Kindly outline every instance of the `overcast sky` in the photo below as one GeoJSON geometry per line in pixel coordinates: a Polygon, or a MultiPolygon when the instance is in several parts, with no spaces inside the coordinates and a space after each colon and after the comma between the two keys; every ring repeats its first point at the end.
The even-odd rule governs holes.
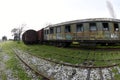
{"type": "MultiPolygon", "coordinates": [[[[9,38],[13,38],[11,35],[11,30],[16,27],[20,27],[22,24],[26,24],[25,28],[23,29],[33,29],[38,30],[45,27],[48,24],[54,24],[67,21],[79,19],[94,18],[111,18],[111,16],[106,5],[106,0],[0,0],[0,38],[5,35],[9,38]]],[[[115,13],[118,19],[120,19],[120,0],[109,0],[112,4],[114,8],[115,13]]]]}

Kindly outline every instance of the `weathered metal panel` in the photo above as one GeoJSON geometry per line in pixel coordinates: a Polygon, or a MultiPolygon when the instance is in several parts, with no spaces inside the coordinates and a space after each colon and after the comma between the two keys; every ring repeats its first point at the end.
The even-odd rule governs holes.
{"type": "Polygon", "coordinates": [[[65,26],[61,26],[61,33],[65,33],[65,26]]]}
{"type": "Polygon", "coordinates": [[[120,33],[120,23],[118,23],[119,31],[120,33]]]}
{"type": "Polygon", "coordinates": [[[47,40],[47,35],[44,35],[44,40],[47,40]]]}
{"type": "Polygon", "coordinates": [[[90,40],[96,40],[97,31],[92,31],[88,34],[90,34],[90,40]]]}
{"type": "Polygon", "coordinates": [[[78,32],[80,33],[76,33],[76,40],[84,40],[84,32],[78,32]]]}
{"type": "Polygon", "coordinates": [[[108,31],[104,31],[104,35],[103,33],[104,37],[104,39],[107,40],[111,40],[111,33],[108,31]]]}
{"type": "Polygon", "coordinates": [[[112,40],[119,40],[119,32],[113,32],[115,33],[111,33],[110,37],[111,37],[112,40]]]}
{"type": "Polygon", "coordinates": [[[83,24],[84,28],[84,31],[87,31],[88,33],[89,29],[89,23],[85,23],[83,24]]]}
{"type": "Polygon", "coordinates": [[[76,32],[71,34],[73,35],[72,39],[74,40],[77,40],[77,33],[76,32]]]}
{"type": "Polygon", "coordinates": [[[62,34],[62,39],[65,40],[66,40],[65,33],[62,34]]]}
{"type": "Polygon", "coordinates": [[[49,34],[49,40],[56,40],[56,35],[54,34],[49,34]]]}
{"type": "Polygon", "coordinates": [[[119,41],[120,39],[120,23],[118,23],[118,31],[114,31],[117,32],[118,38],[119,41]]]}
{"type": "Polygon", "coordinates": [[[71,33],[66,33],[65,35],[65,39],[68,40],[73,40],[73,34],[71,33]]]}
{"type": "Polygon", "coordinates": [[[44,36],[43,33],[44,35],[44,30],[42,29],[37,32],[38,34],[38,39],[39,41],[43,41],[44,36]]]}
{"type": "Polygon", "coordinates": [[[49,34],[49,40],[52,40],[53,36],[54,35],[49,34]]]}
{"type": "Polygon", "coordinates": [[[102,30],[103,27],[101,22],[97,22],[96,25],[97,23],[97,29],[98,31],[102,31],[103,29],[102,30]]]}
{"type": "Polygon", "coordinates": [[[46,40],[50,40],[49,35],[46,35],[46,40]]]}
{"type": "Polygon", "coordinates": [[[113,23],[110,22],[109,24],[108,22],[109,30],[112,34],[114,31],[114,27],[113,23]]]}
{"type": "Polygon", "coordinates": [[[56,34],[56,27],[54,27],[54,31],[53,34],[56,34]]]}
{"type": "Polygon", "coordinates": [[[88,31],[84,31],[84,35],[83,39],[85,40],[89,40],[90,38],[90,32],[88,31]]]}
{"type": "Polygon", "coordinates": [[[57,41],[58,40],[62,40],[63,38],[62,34],[61,33],[57,33],[56,36],[57,41]]]}
{"type": "Polygon", "coordinates": [[[90,39],[89,34],[89,23],[85,23],[83,24],[84,28],[84,35],[83,39],[85,40],[89,40],[90,39]]]}
{"type": "Polygon", "coordinates": [[[96,34],[96,39],[99,40],[103,40],[104,37],[103,32],[104,31],[98,31],[97,36],[96,34]]]}
{"type": "Polygon", "coordinates": [[[76,24],[71,24],[71,30],[72,34],[74,32],[76,32],[76,24]]]}
{"type": "Polygon", "coordinates": [[[54,39],[52,40],[56,40],[56,35],[54,33],[52,38],[54,39]]]}

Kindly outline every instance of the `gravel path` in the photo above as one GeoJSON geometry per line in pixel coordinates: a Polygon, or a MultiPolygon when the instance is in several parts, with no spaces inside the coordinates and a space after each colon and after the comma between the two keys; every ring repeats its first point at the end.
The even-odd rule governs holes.
{"type": "MultiPolygon", "coordinates": [[[[0,80],[22,80],[18,78],[19,75],[17,70],[15,71],[12,70],[12,68],[8,68],[7,66],[8,62],[7,61],[11,60],[13,57],[4,51],[4,49],[3,51],[1,45],[0,48],[0,80]]],[[[26,79],[33,80],[42,80],[37,76],[35,76],[37,75],[33,72],[21,62],[18,60],[20,64],[19,64],[18,68],[19,66],[24,72],[25,70],[26,75],[27,73],[28,78],[26,79]]],[[[16,57],[14,57],[14,58],[19,59],[16,57]]],[[[25,78],[24,80],[26,80],[25,78]]]]}
{"type": "Polygon", "coordinates": [[[16,77],[14,77],[13,72],[11,69],[6,68],[6,63],[11,57],[9,55],[2,51],[0,51],[0,80],[2,80],[6,78],[6,80],[18,80],[18,78],[16,77]],[[5,78],[5,76],[6,76],[6,77],[5,78]]]}
{"type": "MultiPolygon", "coordinates": [[[[17,49],[17,50],[15,49],[14,51],[26,62],[37,70],[44,74],[46,76],[56,80],[114,80],[114,75],[116,74],[112,72],[112,68],[100,68],[102,69],[98,68],[93,69],[91,68],[92,69],[86,68],[87,69],[83,68],[74,68],[69,66],[65,66],[60,64],[56,64],[52,62],[41,59],[31,55],[27,53],[17,49]]],[[[116,66],[118,67],[112,67],[118,70],[119,73],[120,71],[120,67],[116,66]]]]}

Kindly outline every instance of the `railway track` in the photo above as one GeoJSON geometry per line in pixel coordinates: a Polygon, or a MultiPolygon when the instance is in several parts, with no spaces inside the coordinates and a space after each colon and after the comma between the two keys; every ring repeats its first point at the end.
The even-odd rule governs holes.
{"type": "Polygon", "coordinates": [[[55,79],[56,80],[57,79],[65,80],[66,79],[66,80],[73,79],[74,80],[74,79],[79,79],[79,78],[84,80],[85,79],[85,80],[90,80],[92,78],[92,79],[96,79],[96,76],[93,75],[100,75],[97,77],[97,79],[100,79],[100,80],[107,80],[107,79],[114,80],[114,77],[113,74],[111,70],[113,67],[118,66],[120,64],[110,65],[110,66],[102,66],[102,67],[96,67],[96,66],[80,66],[80,65],[72,65],[73,64],[63,63],[63,62],[58,62],[50,59],[42,58],[42,57],[39,57],[34,55],[29,55],[27,53],[25,53],[17,49],[13,49],[15,51],[15,53],[19,53],[19,54],[16,54],[19,57],[21,55],[22,57],[20,57],[23,60],[22,62],[24,63],[26,63],[25,65],[27,64],[29,66],[30,64],[36,64],[36,66],[40,66],[38,67],[39,68],[39,70],[34,70],[33,68],[32,70],[36,71],[37,74],[41,76],[41,72],[42,72],[42,70],[46,73],[48,73],[46,76],[42,74],[43,77],[45,77],[45,79],[50,80],[50,79],[55,79]],[[26,62],[24,61],[25,58],[28,58],[28,60],[25,60],[28,61],[28,62],[26,62]],[[25,57],[26,55],[27,54],[29,57],[25,57]],[[38,63],[33,63],[33,62],[37,62],[38,59],[38,63]],[[25,58],[22,58],[22,57],[25,57],[25,58]],[[83,77],[80,77],[80,76],[83,76],[83,77]],[[47,66],[49,65],[50,67],[47,66]],[[31,62],[29,62],[31,60],[31,62]],[[40,63],[39,61],[41,61],[40,63]],[[52,76],[53,78],[51,78],[52,76]],[[41,71],[41,72],[38,71],[41,71]],[[30,57],[30,56],[32,56],[30,57]],[[39,60],[39,59],[41,59],[39,60]],[[32,62],[32,61],[34,61],[32,62]],[[43,63],[43,62],[45,62],[43,63]],[[30,63],[28,64],[28,63],[30,63]],[[96,73],[98,73],[96,74],[96,73]],[[24,56],[23,56],[24,55],[24,56]],[[41,70],[42,69],[42,70],[41,70]],[[44,69],[45,69],[45,70],[44,69]]]}
{"type": "MultiPolygon", "coordinates": [[[[45,58],[36,56],[37,55],[32,55],[37,57],[45,60],[48,61],[58,64],[65,65],[63,66],[68,66],[76,68],[110,68],[111,67],[118,66],[120,63],[116,64],[112,64],[114,65],[110,64],[112,65],[102,66],[94,66],[86,65],[88,66],[84,65],[80,65],[67,63],[61,62],[57,62],[57,61],[45,58]]],[[[101,59],[100,61],[102,61],[101,59]]],[[[83,64],[84,64],[84,63],[83,62],[83,64]]]]}
{"type": "MultiPolygon", "coordinates": [[[[106,47],[108,46],[102,47],[103,46],[99,47],[89,47],[91,46],[86,47],[74,46],[68,46],[70,47],[66,47],[64,48],[75,50],[100,50],[113,51],[120,50],[120,47],[113,47],[115,46],[111,47],[106,47]]],[[[62,48],[61,46],[60,48],[62,48]]]]}
{"type": "MultiPolygon", "coordinates": [[[[63,62],[59,62],[54,60],[50,58],[51,59],[41,57],[36,55],[31,54],[31,55],[45,60],[51,62],[58,64],[65,65],[63,66],[68,66],[76,68],[108,68],[120,65],[120,63],[116,64],[112,64],[114,65],[111,64],[106,66],[97,66],[91,65],[93,66],[89,65],[86,66],[86,65],[80,65],[67,63],[63,62]]],[[[92,61],[92,59],[83,59],[84,60],[83,64],[86,62],[88,61],[86,60],[91,61],[92,61]]],[[[58,56],[65,57],[70,57],[65,55],[60,55],[58,56]]],[[[105,61],[103,60],[95,60],[98,61],[105,61]]],[[[112,59],[115,60],[120,60],[120,59],[112,59]]],[[[75,59],[77,57],[71,57],[75,59]]],[[[108,61],[113,61],[111,60],[105,60],[108,61]]],[[[79,59],[81,59],[80,57],[79,59]]]]}
{"type": "MultiPolygon", "coordinates": [[[[48,61],[58,64],[60,64],[66,66],[70,66],[76,68],[108,68],[120,65],[120,63],[107,65],[105,66],[94,66],[93,63],[89,65],[90,64],[86,65],[88,66],[84,65],[84,63],[88,64],[85,62],[89,61],[93,61],[94,63],[93,59],[88,59],[89,52],[86,58],[84,59],[83,59],[79,57],[70,56],[61,54],[53,53],[55,54],[62,57],[67,57],[65,58],[70,57],[74,59],[78,59],[76,58],[83,60],[83,64],[83,65],[76,64],[72,64],[63,62],[59,62],[55,60],[50,58],[46,58],[35,55],[31,54],[31,55],[42,59],[48,61]]],[[[104,60],[100,59],[102,60],[94,59],[95,61],[106,62],[108,63],[110,61],[119,60],[120,62],[120,58],[116,59],[112,59],[104,60]]]]}
{"type": "Polygon", "coordinates": [[[79,66],[80,68],[109,68],[109,67],[113,67],[119,65],[120,63],[116,63],[116,64],[110,64],[110,65],[106,65],[106,66],[94,66],[94,64],[93,63],[94,63],[94,61],[99,61],[99,62],[107,62],[107,63],[111,61],[120,61],[120,58],[117,59],[107,59],[107,60],[103,60],[101,59],[100,61],[99,59],[88,59],[89,56],[89,52],[85,59],[84,59],[80,57],[68,56],[69,55],[57,54],[57,53],[53,53],[59,56],[61,56],[61,57],[69,58],[69,57],[74,59],[82,60],[83,61],[83,65],[75,65],[75,64],[69,64],[69,63],[59,62],[51,59],[43,58],[44,57],[36,56],[36,55],[30,54],[37,57],[46,60],[46,61],[49,61],[57,64],[61,64],[67,66],[75,67],[78,68],[79,66]],[[86,65],[84,65],[84,64],[87,64],[88,63],[88,65],[86,66],[86,65]],[[89,63],[91,64],[89,65],[89,63]],[[93,62],[93,63],[92,63],[93,62]],[[91,66],[92,65],[92,66],[91,66]]]}
{"type": "Polygon", "coordinates": [[[44,75],[38,71],[36,70],[23,60],[21,59],[15,50],[16,49],[12,49],[15,51],[15,54],[20,61],[31,70],[38,76],[42,77],[42,80],[52,80],[50,78],[44,75]]]}

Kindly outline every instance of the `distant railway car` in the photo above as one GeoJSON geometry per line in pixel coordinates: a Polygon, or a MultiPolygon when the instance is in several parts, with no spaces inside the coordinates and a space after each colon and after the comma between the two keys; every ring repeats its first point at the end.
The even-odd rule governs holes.
{"type": "Polygon", "coordinates": [[[44,29],[44,40],[47,41],[48,41],[59,44],[60,46],[63,42],[64,45],[69,45],[74,42],[76,42],[80,44],[81,45],[86,45],[90,46],[88,45],[104,44],[113,44],[120,43],[120,21],[119,19],[105,18],[94,18],[90,19],[86,19],[70,21],[61,23],[48,26],[45,28],[44,29]]]}
{"type": "Polygon", "coordinates": [[[32,30],[27,30],[27,31],[23,33],[22,38],[23,42],[26,44],[33,44],[37,43],[38,39],[38,35],[36,31],[31,29],[32,30]]]}
{"type": "Polygon", "coordinates": [[[56,24],[50,25],[46,27],[45,28],[38,31],[30,30],[26,31],[23,35],[23,39],[24,43],[35,43],[39,41],[39,43],[43,43],[52,45],[61,46],[68,46],[73,43],[76,43],[80,45],[87,46],[95,46],[97,44],[107,45],[120,44],[120,21],[119,19],[107,18],[94,18],[90,19],[86,19],[70,21],[60,23],[56,24]]]}
{"type": "Polygon", "coordinates": [[[43,43],[44,37],[43,33],[44,35],[44,29],[42,29],[37,32],[38,36],[38,41],[39,43],[43,43]]]}

